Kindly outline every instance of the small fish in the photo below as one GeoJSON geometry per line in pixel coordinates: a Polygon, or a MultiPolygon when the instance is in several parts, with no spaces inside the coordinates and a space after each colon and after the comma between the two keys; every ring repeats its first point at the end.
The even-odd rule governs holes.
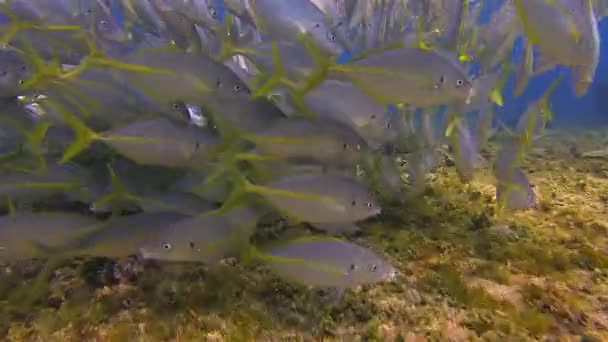
{"type": "Polygon", "coordinates": [[[149,72],[123,71],[124,78],[134,86],[162,105],[176,101],[182,101],[189,104],[205,106],[210,102],[225,101],[240,99],[247,100],[250,96],[250,90],[228,67],[202,54],[156,49],[158,50],[140,50],[119,59],[123,62],[143,66],[153,69],[149,72]]]}
{"type": "Polygon", "coordinates": [[[344,165],[360,159],[367,148],[367,142],[349,127],[341,123],[323,119],[290,118],[276,121],[264,130],[254,135],[251,139],[256,145],[257,152],[261,155],[275,157],[279,159],[307,162],[316,162],[333,165],[344,165]]]}
{"type": "Polygon", "coordinates": [[[202,167],[204,163],[208,161],[209,153],[217,143],[217,138],[213,133],[197,127],[177,125],[164,118],[136,122],[101,133],[95,133],[73,116],[66,115],[65,117],[75,131],[77,136],[73,144],[69,147],[64,155],[63,160],[70,159],[84,149],[93,141],[98,140],[108,145],[124,156],[141,165],[155,165],[177,167],[202,167]]]}
{"type": "Polygon", "coordinates": [[[330,24],[323,13],[312,3],[308,0],[255,0],[250,2],[254,17],[263,34],[267,35],[277,40],[285,40],[295,42],[299,41],[302,34],[308,35],[311,39],[318,47],[329,55],[338,56],[343,52],[344,48],[339,44],[335,33],[332,29],[330,24]]]}
{"type": "Polygon", "coordinates": [[[135,255],[139,252],[139,247],[154,240],[158,235],[162,231],[172,224],[181,220],[188,218],[188,216],[183,214],[172,212],[154,212],[150,213],[143,213],[115,218],[107,222],[96,231],[80,239],[73,241],[68,247],[80,254],[101,257],[115,258],[124,257],[135,255]]]}
{"type": "Polygon", "coordinates": [[[262,196],[281,212],[291,218],[312,224],[321,229],[332,232],[358,229],[352,223],[375,216],[381,213],[381,207],[377,200],[364,185],[348,177],[333,175],[305,175],[285,176],[277,181],[270,182],[262,186],[246,184],[243,191],[256,193],[262,196]]]}
{"type": "Polygon", "coordinates": [[[469,102],[472,95],[472,84],[462,67],[455,62],[433,51],[427,51],[416,48],[401,48],[399,49],[392,49],[369,55],[359,60],[343,65],[331,67],[340,72],[355,85],[384,105],[403,103],[423,108],[444,104],[463,103],[469,102]]]}
{"type": "Polygon", "coordinates": [[[253,256],[263,262],[279,275],[287,279],[307,286],[326,287],[345,289],[367,284],[372,284],[396,279],[398,275],[397,270],[376,253],[368,249],[347,241],[323,237],[321,238],[300,238],[263,252],[254,251],[253,256]]]}
{"type": "Polygon", "coordinates": [[[7,216],[0,218],[0,260],[11,261],[23,260],[46,256],[44,251],[65,246],[70,241],[100,223],[92,217],[74,214],[58,213],[30,213],[24,212],[13,215],[7,216]]]}
{"type": "Polygon", "coordinates": [[[140,255],[145,259],[151,259],[178,262],[203,262],[213,266],[224,257],[236,256],[245,251],[257,222],[257,215],[250,216],[246,209],[239,208],[219,216],[212,213],[199,215],[176,222],[160,232],[154,241],[142,246],[139,251],[140,255]]]}
{"type": "Polygon", "coordinates": [[[393,128],[393,121],[391,115],[385,107],[350,83],[334,80],[327,80],[322,83],[313,89],[304,96],[304,102],[313,113],[320,117],[337,121],[348,125],[358,133],[370,143],[378,141],[386,141],[395,136],[396,124],[393,128]],[[334,101],[334,99],[340,99],[340,101],[334,101]]]}

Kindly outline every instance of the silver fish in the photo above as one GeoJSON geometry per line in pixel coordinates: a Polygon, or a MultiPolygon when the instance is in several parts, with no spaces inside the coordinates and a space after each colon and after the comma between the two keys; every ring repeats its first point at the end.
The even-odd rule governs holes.
{"type": "Polygon", "coordinates": [[[344,289],[366,284],[370,284],[393,280],[399,275],[396,269],[374,252],[368,249],[347,241],[327,238],[301,238],[265,252],[257,252],[256,256],[278,274],[288,279],[308,286],[329,287],[344,289]]]}

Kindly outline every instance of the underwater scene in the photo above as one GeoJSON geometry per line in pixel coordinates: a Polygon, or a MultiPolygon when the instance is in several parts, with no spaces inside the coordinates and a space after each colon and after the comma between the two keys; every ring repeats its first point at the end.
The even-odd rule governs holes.
{"type": "Polygon", "coordinates": [[[602,59],[601,40],[608,35],[608,0],[2,0],[0,12],[0,341],[608,341],[608,58],[602,59]]]}

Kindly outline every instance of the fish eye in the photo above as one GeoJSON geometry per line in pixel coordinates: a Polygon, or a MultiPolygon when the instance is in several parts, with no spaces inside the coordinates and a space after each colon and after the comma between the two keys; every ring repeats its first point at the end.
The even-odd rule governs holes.
{"type": "Polygon", "coordinates": [[[162,243],[162,248],[166,250],[170,250],[172,247],[170,243],[166,242],[162,243]]]}
{"type": "Polygon", "coordinates": [[[357,267],[357,265],[355,264],[350,264],[349,269],[348,268],[349,272],[355,271],[357,267]]]}
{"type": "Polygon", "coordinates": [[[375,264],[371,264],[373,265],[370,265],[369,270],[372,272],[376,272],[378,268],[379,267],[375,264]]]}
{"type": "Polygon", "coordinates": [[[460,79],[459,78],[456,82],[456,85],[459,86],[459,87],[464,85],[464,80],[460,79]]]}
{"type": "Polygon", "coordinates": [[[240,85],[237,84],[236,86],[235,84],[233,88],[235,92],[240,92],[241,90],[241,89],[240,85]]]}
{"type": "Polygon", "coordinates": [[[213,19],[216,19],[217,17],[217,11],[214,9],[210,9],[210,12],[213,19]]]}
{"type": "Polygon", "coordinates": [[[106,27],[107,25],[107,21],[103,20],[102,20],[99,22],[101,26],[106,27]]]}
{"type": "Polygon", "coordinates": [[[367,205],[368,208],[372,208],[374,206],[372,202],[368,202],[367,205]]]}
{"type": "Polygon", "coordinates": [[[343,143],[343,147],[344,149],[348,149],[349,147],[349,145],[345,143],[344,145],[343,143]]]}

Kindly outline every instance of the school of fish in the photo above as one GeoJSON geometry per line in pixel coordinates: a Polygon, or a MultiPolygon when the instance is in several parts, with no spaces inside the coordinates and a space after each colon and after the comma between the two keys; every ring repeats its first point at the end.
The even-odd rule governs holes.
{"type": "Polygon", "coordinates": [[[215,264],[228,257],[263,263],[282,277],[307,285],[342,289],[396,279],[398,271],[385,256],[338,236],[363,229],[362,221],[381,219],[384,203],[403,203],[424,191],[426,175],[438,165],[440,152],[446,144],[462,183],[473,181],[489,139],[498,138],[500,147],[494,163],[498,215],[535,207],[535,192],[522,166],[526,154],[553,116],[550,97],[563,77],[559,76],[539,99],[531,103],[514,127],[503,126],[494,109],[503,105],[503,91],[513,75],[515,96],[523,94],[531,78],[558,67],[568,71],[574,93],[582,97],[594,80],[600,53],[598,23],[608,12],[607,0],[58,0],[54,1],[2,0],[0,27],[0,201],[5,214],[0,217],[0,263],[78,255],[114,258],[136,255],[145,260],[215,264]],[[264,246],[250,243],[260,221],[268,215],[276,215],[292,225],[305,225],[315,232],[264,246]]]}

